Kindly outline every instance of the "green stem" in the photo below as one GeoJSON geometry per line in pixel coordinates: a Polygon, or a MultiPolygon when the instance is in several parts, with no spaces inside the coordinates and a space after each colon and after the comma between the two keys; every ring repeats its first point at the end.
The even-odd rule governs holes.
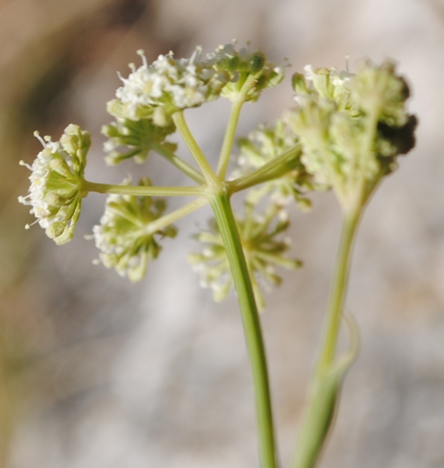
{"type": "Polygon", "coordinates": [[[202,172],[208,185],[216,187],[220,185],[219,179],[218,179],[210,165],[189,129],[182,111],[178,111],[171,116],[177,128],[188,148],[202,172]]]}
{"type": "Polygon", "coordinates": [[[354,240],[360,217],[360,211],[356,213],[345,214],[343,224],[343,228],[332,289],[327,317],[326,329],[324,338],[315,373],[318,374],[326,370],[334,361],[337,342],[344,305],[347,288],[351,255],[354,240]]]}
{"type": "Polygon", "coordinates": [[[247,348],[253,375],[259,436],[260,458],[262,468],[277,468],[275,441],[271,401],[265,350],[258,311],[241,241],[228,195],[225,191],[221,190],[210,199],[210,201],[227,254],[238,298],[244,330],[247,348]]]}
{"type": "Polygon", "coordinates": [[[343,228],[327,314],[325,332],[316,366],[310,385],[310,397],[305,417],[300,432],[296,453],[291,468],[311,468],[315,467],[334,419],[334,414],[340,391],[341,381],[348,367],[340,366],[336,359],[336,351],[338,338],[344,306],[349,274],[350,263],[354,239],[363,209],[359,209],[354,212],[344,214],[343,228]]]}
{"type": "Polygon", "coordinates": [[[227,188],[230,194],[238,192],[267,181],[275,179],[280,177],[292,169],[295,161],[299,157],[301,150],[300,145],[296,145],[285,152],[276,158],[266,163],[262,166],[249,174],[240,177],[232,181],[227,182],[227,188]]]}
{"type": "Polygon", "coordinates": [[[179,157],[163,145],[158,143],[152,142],[150,145],[152,150],[156,152],[176,167],[193,180],[199,184],[203,184],[205,181],[201,173],[179,157]]]}
{"type": "Polygon", "coordinates": [[[240,100],[232,103],[231,111],[222,146],[217,170],[217,173],[220,179],[225,179],[226,174],[231,153],[235,136],[236,129],[238,124],[240,114],[244,101],[240,100]]]}
{"type": "Polygon", "coordinates": [[[181,186],[175,187],[164,187],[125,185],[126,184],[118,185],[114,185],[90,182],[85,180],[84,179],[82,188],[85,193],[94,192],[110,194],[135,195],[138,196],[202,196],[206,193],[204,187],[185,187],[181,186]]]}
{"type": "Polygon", "coordinates": [[[208,199],[203,197],[195,200],[151,222],[149,224],[147,228],[148,231],[154,233],[160,231],[166,227],[198,209],[208,203],[208,199]]]}

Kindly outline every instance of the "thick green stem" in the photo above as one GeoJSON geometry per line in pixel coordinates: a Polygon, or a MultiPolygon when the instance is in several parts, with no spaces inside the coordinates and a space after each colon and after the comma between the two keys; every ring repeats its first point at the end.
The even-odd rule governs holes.
{"type": "Polygon", "coordinates": [[[227,254],[231,269],[240,307],[247,348],[253,375],[258,425],[261,468],[277,468],[277,462],[271,400],[265,350],[258,311],[241,241],[227,192],[223,190],[213,196],[210,201],[227,254]]]}
{"type": "Polygon", "coordinates": [[[320,352],[311,382],[309,399],[305,417],[300,431],[296,453],[290,468],[314,468],[320,456],[329,432],[333,424],[335,411],[339,397],[343,378],[354,357],[356,350],[349,357],[337,360],[336,355],[337,343],[344,307],[353,244],[362,209],[356,210],[356,212],[345,214],[339,251],[327,314],[325,330],[320,352]]]}

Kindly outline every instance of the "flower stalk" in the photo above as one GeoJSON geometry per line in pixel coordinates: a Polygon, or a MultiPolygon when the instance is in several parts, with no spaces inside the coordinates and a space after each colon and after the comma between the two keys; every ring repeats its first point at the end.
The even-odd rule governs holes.
{"type": "Polygon", "coordinates": [[[294,459],[290,468],[311,468],[315,467],[324,447],[328,435],[332,427],[343,380],[347,371],[357,355],[357,346],[352,346],[345,360],[343,355],[339,360],[336,353],[338,337],[344,312],[344,306],[347,289],[352,251],[361,213],[361,209],[356,212],[344,216],[343,228],[326,319],[326,324],[319,354],[310,386],[309,391],[310,392],[305,416],[300,431],[294,459]]]}
{"type": "Polygon", "coordinates": [[[212,207],[220,233],[224,243],[236,291],[244,329],[246,344],[253,376],[258,426],[261,468],[277,468],[276,449],[271,398],[265,350],[260,321],[250,276],[236,223],[227,193],[223,191],[211,198],[210,203],[212,207]]]}

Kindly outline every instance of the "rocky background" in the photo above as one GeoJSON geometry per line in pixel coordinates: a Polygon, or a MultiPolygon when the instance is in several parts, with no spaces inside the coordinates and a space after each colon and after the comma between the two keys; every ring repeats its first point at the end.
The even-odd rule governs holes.
{"type": "MultiPolygon", "coordinates": [[[[1,0],[0,5],[0,410],[0,466],[7,468],[249,468],[258,466],[252,385],[235,298],[215,306],[185,260],[187,252],[197,248],[190,236],[210,215],[205,209],[180,224],[181,232],[175,241],[166,240],[163,254],[151,267],[147,279],[136,286],[91,261],[97,256],[93,243],[84,239],[101,215],[104,198],[93,194],[86,200],[75,240],[57,248],[37,226],[27,232],[22,228],[30,219],[26,208],[16,202],[28,189],[28,173],[17,161],[31,162],[40,148],[31,133],[36,129],[57,139],[68,123],[75,122],[93,132],[93,148],[88,162],[87,178],[116,184],[134,165],[106,169],[101,148],[100,126],[109,121],[104,107],[119,85],[116,70],[127,73],[127,63],[140,60],[134,51],[143,48],[149,61],[172,49],[178,57],[189,55],[198,43],[208,52],[234,38],[263,49],[276,62],[286,57],[296,71],[305,65],[345,67],[345,54],[349,54],[351,69],[361,58],[394,58],[413,89],[411,111],[419,115],[416,149],[401,161],[399,170],[385,181],[371,203],[362,224],[354,258],[348,305],[360,324],[362,345],[359,359],[347,378],[336,426],[319,467],[324,468],[438,468],[444,466],[444,140],[443,123],[444,85],[444,2],[440,0],[273,0],[1,0]]],[[[290,460],[304,406],[307,384],[320,337],[340,227],[340,214],[331,194],[318,194],[311,214],[292,213],[294,252],[306,262],[303,270],[285,275],[284,285],[267,296],[269,308],[262,318],[268,352],[282,466],[290,460]]],[[[225,103],[216,103],[187,113],[192,128],[205,153],[218,155],[227,113],[225,103]]],[[[292,104],[289,77],[285,84],[264,94],[258,105],[246,106],[239,132],[245,133],[259,122],[271,122],[292,104]]],[[[153,157],[143,169],[158,185],[182,183],[179,176],[153,157]]]]}

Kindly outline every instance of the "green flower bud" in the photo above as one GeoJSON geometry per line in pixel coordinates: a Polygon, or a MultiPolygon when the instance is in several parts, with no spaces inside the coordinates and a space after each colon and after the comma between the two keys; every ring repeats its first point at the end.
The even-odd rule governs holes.
{"type": "Polygon", "coordinates": [[[305,76],[301,73],[294,73],[292,76],[292,87],[294,91],[298,94],[308,94],[308,90],[307,85],[305,80],[305,76]]]}
{"type": "Polygon", "coordinates": [[[215,52],[207,55],[208,63],[212,64],[215,70],[221,73],[228,73],[229,81],[222,87],[220,95],[234,102],[242,99],[245,101],[256,101],[263,90],[273,87],[280,83],[284,77],[284,70],[282,66],[277,66],[267,61],[265,54],[261,51],[250,52],[245,48],[237,50],[234,43],[230,44],[222,45],[217,48],[215,52]]]}
{"type": "Polygon", "coordinates": [[[405,102],[410,93],[407,85],[404,79],[396,75],[395,64],[390,61],[385,61],[380,66],[376,66],[369,62],[362,64],[351,85],[352,93],[352,97],[355,103],[361,110],[367,114],[372,114],[376,113],[380,122],[383,122],[390,126],[400,127],[406,124],[408,117],[405,111],[405,102]]]}

